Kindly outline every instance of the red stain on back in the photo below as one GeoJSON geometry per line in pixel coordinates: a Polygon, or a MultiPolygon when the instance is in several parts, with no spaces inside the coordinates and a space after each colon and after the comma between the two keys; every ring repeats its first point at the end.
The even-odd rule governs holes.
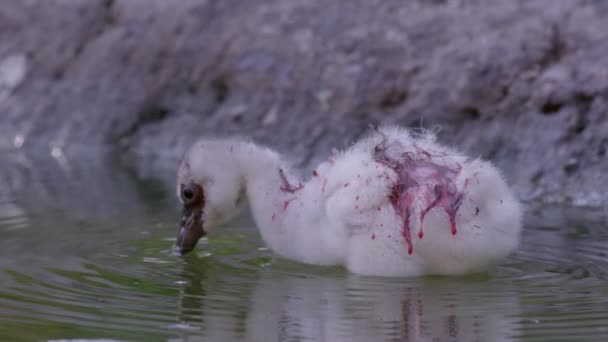
{"type": "Polygon", "coordinates": [[[291,202],[295,200],[295,198],[290,199],[286,200],[283,203],[283,210],[286,210],[291,202]]]}
{"type": "Polygon", "coordinates": [[[413,254],[413,245],[411,235],[412,212],[419,212],[418,223],[419,228],[418,237],[423,238],[424,234],[422,228],[425,216],[432,208],[442,208],[449,216],[451,235],[457,234],[456,220],[456,214],[463,200],[463,193],[456,188],[455,180],[461,169],[459,163],[451,167],[445,162],[443,153],[437,153],[433,151],[425,151],[414,145],[414,151],[407,151],[396,142],[389,144],[385,141],[374,149],[373,156],[375,161],[393,170],[397,175],[398,179],[391,189],[389,199],[396,213],[401,217],[403,226],[402,235],[408,247],[408,254],[413,254]],[[392,147],[397,150],[389,151],[392,147]]]}

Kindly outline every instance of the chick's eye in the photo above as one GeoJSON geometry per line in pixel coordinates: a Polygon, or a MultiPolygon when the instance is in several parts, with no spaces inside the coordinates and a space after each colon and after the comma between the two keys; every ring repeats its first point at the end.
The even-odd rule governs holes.
{"type": "Polygon", "coordinates": [[[190,200],[193,199],[194,195],[194,191],[191,189],[188,188],[184,189],[182,194],[184,199],[186,200],[190,200]]]}
{"type": "Polygon", "coordinates": [[[195,200],[197,196],[197,190],[194,186],[190,185],[186,185],[188,186],[182,186],[182,190],[181,193],[182,199],[185,203],[189,203],[195,200]]]}

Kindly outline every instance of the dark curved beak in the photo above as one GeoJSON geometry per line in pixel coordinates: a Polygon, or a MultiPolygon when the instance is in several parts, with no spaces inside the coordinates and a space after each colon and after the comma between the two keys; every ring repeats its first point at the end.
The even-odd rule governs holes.
{"type": "Polygon", "coordinates": [[[199,240],[206,235],[206,233],[203,227],[203,222],[201,216],[202,212],[202,208],[198,206],[194,206],[190,207],[185,207],[181,222],[181,226],[176,241],[176,251],[183,255],[194,249],[199,240]]]}

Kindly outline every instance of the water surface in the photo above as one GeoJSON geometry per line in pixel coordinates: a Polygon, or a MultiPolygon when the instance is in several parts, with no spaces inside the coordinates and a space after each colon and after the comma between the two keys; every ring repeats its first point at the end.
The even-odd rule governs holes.
{"type": "Polygon", "coordinates": [[[430,277],[410,279],[392,279],[351,275],[340,268],[313,267],[277,259],[264,246],[247,215],[218,230],[185,259],[171,254],[178,217],[170,175],[147,172],[145,177],[111,161],[40,158],[12,155],[0,158],[0,188],[0,341],[42,341],[58,339],[110,339],[126,341],[505,341],[608,340],[608,226],[605,212],[554,207],[528,210],[522,248],[488,274],[460,277],[430,277]]]}

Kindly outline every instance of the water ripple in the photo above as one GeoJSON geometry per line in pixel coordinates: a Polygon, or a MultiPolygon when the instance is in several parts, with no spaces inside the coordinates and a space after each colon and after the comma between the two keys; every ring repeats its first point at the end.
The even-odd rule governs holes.
{"type": "MultiPolygon", "coordinates": [[[[74,199],[58,201],[44,211],[31,196],[31,191],[14,191],[0,203],[0,340],[16,341],[86,339],[107,339],[123,341],[188,341],[192,340],[233,341],[309,340],[314,341],[421,341],[608,340],[608,232],[605,215],[565,208],[532,208],[527,215],[522,247],[490,273],[459,277],[432,277],[409,279],[392,279],[351,275],[341,268],[308,266],[275,258],[263,245],[251,222],[245,218],[219,230],[187,257],[177,257],[171,253],[175,230],[173,221],[178,215],[162,188],[119,180],[121,201],[110,203],[116,195],[116,180],[110,182],[109,175],[99,175],[94,179],[80,181],[88,186],[96,180],[111,193],[99,188],[89,192],[93,197],[73,214],[63,206],[72,207],[74,199]],[[101,203],[101,214],[88,207],[88,203],[101,203]],[[19,198],[18,193],[27,193],[26,199],[19,198]]],[[[62,194],[60,185],[45,189],[44,194],[62,194]]],[[[88,176],[87,170],[72,165],[70,171],[88,176]]],[[[56,182],[52,169],[49,175],[32,175],[33,179],[48,177],[56,182]]],[[[83,193],[76,187],[68,191],[71,195],[83,193]]]]}

